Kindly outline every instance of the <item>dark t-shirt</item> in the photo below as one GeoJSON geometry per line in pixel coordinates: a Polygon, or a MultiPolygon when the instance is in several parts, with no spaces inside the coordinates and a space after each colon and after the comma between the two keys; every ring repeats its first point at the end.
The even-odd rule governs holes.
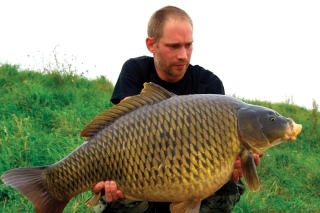
{"type": "Polygon", "coordinates": [[[175,83],[171,83],[161,80],[158,76],[155,69],[153,57],[145,56],[140,56],[142,57],[132,58],[126,61],[123,66],[117,82],[115,86],[113,94],[111,100],[112,103],[116,104],[120,102],[125,97],[139,94],[142,89],[145,82],[152,82],[157,84],[161,86],[171,92],[177,95],[198,94],[225,94],[225,93],[222,81],[215,75],[211,72],[197,65],[189,65],[185,74],[183,78],[179,81],[175,83]]]}

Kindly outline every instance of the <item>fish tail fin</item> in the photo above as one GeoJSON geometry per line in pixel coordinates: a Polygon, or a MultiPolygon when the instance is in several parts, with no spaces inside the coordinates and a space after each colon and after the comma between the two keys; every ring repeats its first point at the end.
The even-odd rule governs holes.
{"type": "Polygon", "coordinates": [[[29,168],[19,168],[10,170],[4,173],[1,177],[4,183],[14,188],[20,192],[25,196],[33,203],[36,213],[44,213],[42,212],[51,213],[62,213],[69,200],[65,201],[61,201],[56,199],[49,193],[44,185],[42,177],[43,170],[47,167],[31,167],[29,168]]]}

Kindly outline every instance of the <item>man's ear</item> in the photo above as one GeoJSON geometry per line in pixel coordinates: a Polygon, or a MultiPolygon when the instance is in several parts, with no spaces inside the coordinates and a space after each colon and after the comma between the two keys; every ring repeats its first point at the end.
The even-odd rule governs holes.
{"type": "Polygon", "coordinates": [[[155,51],[155,47],[156,43],[155,44],[155,39],[151,37],[147,37],[146,40],[146,45],[148,50],[152,53],[156,52],[155,51]]]}

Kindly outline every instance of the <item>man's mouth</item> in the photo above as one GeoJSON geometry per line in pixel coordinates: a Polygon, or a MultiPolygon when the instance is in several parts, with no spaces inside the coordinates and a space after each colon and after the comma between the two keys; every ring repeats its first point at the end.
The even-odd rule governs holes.
{"type": "Polygon", "coordinates": [[[185,68],[186,64],[178,64],[174,66],[178,68],[178,69],[182,69],[185,68]]]}

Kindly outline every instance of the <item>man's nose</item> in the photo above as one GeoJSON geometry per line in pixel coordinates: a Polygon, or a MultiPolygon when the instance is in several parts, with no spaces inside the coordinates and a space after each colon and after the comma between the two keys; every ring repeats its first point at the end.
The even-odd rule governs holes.
{"type": "Polygon", "coordinates": [[[179,49],[178,55],[178,59],[187,59],[188,55],[187,54],[187,49],[184,47],[183,47],[179,49]]]}

